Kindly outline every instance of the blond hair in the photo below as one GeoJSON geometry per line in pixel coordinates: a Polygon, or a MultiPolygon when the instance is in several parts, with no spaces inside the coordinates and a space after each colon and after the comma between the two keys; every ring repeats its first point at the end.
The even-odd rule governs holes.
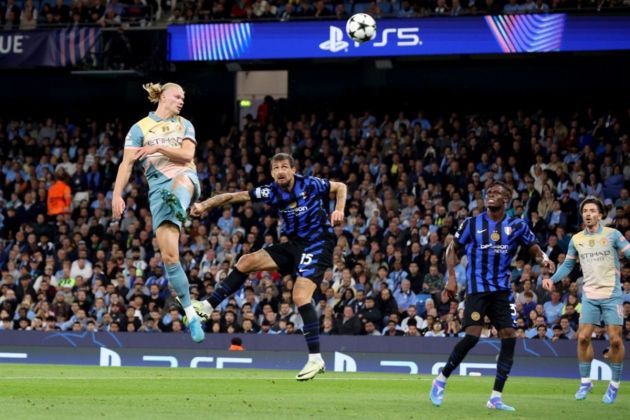
{"type": "Polygon", "coordinates": [[[159,103],[160,95],[167,89],[172,87],[181,89],[183,92],[183,88],[179,85],[175,83],[169,83],[162,84],[156,83],[147,83],[143,85],[143,89],[147,91],[149,95],[148,94],[148,99],[153,103],[159,103]]]}

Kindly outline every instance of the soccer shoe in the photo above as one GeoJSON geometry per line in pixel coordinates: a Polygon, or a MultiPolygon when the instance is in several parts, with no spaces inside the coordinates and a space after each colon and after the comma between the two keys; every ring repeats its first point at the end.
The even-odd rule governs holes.
{"type": "Polygon", "coordinates": [[[587,397],[588,393],[592,392],[592,387],[593,389],[592,383],[588,382],[590,383],[582,383],[579,388],[575,395],[575,399],[578,400],[583,400],[587,397]]]}
{"type": "Polygon", "coordinates": [[[608,388],[602,399],[602,402],[606,404],[613,404],[615,401],[617,395],[618,389],[618,387],[616,387],[611,384],[609,384],[608,388]]]}
{"type": "Polygon", "coordinates": [[[178,198],[172,192],[162,189],[161,194],[162,200],[169,206],[174,215],[181,223],[185,223],[187,218],[186,212],[183,208],[178,198]]]}
{"type": "Polygon", "coordinates": [[[446,383],[438,380],[434,379],[432,383],[430,394],[430,398],[434,406],[441,406],[443,400],[446,383]]]}
{"type": "Polygon", "coordinates": [[[205,339],[205,334],[201,325],[201,320],[197,317],[196,317],[189,321],[188,325],[191,335],[193,341],[200,343],[205,339]]]}
{"type": "Polygon", "coordinates": [[[504,411],[517,411],[512,407],[507,405],[502,402],[501,398],[497,397],[493,398],[491,398],[487,403],[487,408],[492,409],[494,409],[504,411]]]}
{"type": "Polygon", "coordinates": [[[318,374],[325,373],[325,365],[324,361],[320,360],[309,360],[301,371],[295,376],[298,381],[303,381],[308,380],[314,378],[318,374]]]}
{"type": "Polygon", "coordinates": [[[194,300],[193,298],[192,303],[193,309],[194,309],[196,313],[200,318],[202,322],[207,322],[211,319],[212,309],[211,310],[207,310],[205,306],[203,305],[202,301],[194,300]]]}

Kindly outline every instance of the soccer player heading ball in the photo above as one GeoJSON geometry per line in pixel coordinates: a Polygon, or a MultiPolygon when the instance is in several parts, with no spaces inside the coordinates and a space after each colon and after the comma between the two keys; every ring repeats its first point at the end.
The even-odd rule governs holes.
{"type": "Polygon", "coordinates": [[[280,152],[271,159],[271,174],[274,180],[271,184],[260,186],[250,191],[220,194],[193,206],[190,214],[197,217],[210,208],[249,201],[263,202],[276,210],[282,220],[283,233],[289,238],[288,242],[273,245],[250,254],[241,256],[227,278],[217,286],[208,300],[194,303],[194,307],[202,318],[208,319],[213,310],[227,297],[240,289],[251,272],[264,271],[278,271],[283,275],[293,275],[296,279],[293,291],[293,299],[303,320],[303,332],[309,351],[309,360],[295,378],[299,380],[309,380],[326,369],[320,353],[319,336],[319,322],[315,308],[311,302],[313,294],[323,278],[325,271],[333,265],[332,257],[334,245],[332,226],[343,222],[347,188],[345,184],[309,176],[304,177],[296,174],[293,156],[280,152]],[[335,193],[336,207],[329,217],[327,207],[330,193],[335,193]]]}

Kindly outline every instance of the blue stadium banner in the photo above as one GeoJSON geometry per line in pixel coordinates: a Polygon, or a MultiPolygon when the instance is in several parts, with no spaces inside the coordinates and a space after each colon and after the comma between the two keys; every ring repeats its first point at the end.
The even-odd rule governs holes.
{"type": "MultiPolygon", "coordinates": [[[[306,356],[306,347],[302,335],[270,335],[240,334],[245,351],[227,351],[233,336],[225,334],[213,334],[202,344],[193,343],[188,334],[77,332],[0,331],[0,368],[3,363],[88,365],[95,366],[141,366],[227,369],[232,368],[250,368],[298,370],[303,366],[306,356]]],[[[444,365],[453,347],[459,339],[453,338],[339,336],[321,336],[321,343],[323,356],[330,371],[343,372],[379,372],[413,374],[436,374],[444,365]]],[[[554,343],[546,340],[518,339],[516,349],[516,361],[510,375],[519,376],[565,378],[577,378],[576,340],[560,340],[554,343]]],[[[500,344],[499,339],[482,339],[456,371],[460,376],[494,376],[500,344]]],[[[594,340],[595,356],[591,371],[592,379],[610,380],[612,372],[607,360],[601,356],[608,342],[594,340]]],[[[624,380],[630,379],[630,373],[627,368],[623,375],[624,380]]],[[[630,343],[625,341],[626,351],[630,353],[630,343]]]]}
{"type": "Polygon", "coordinates": [[[377,36],[373,41],[363,44],[354,43],[345,32],[345,21],[242,22],[238,23],[172,25],[168,27],[169,39],[168,58],[172,61],[230,61],[237,60],[372,57],[462,54],[503,54],[549,52],[629,50],[630,46],[630,16],[569,16],[565,14],[527,15],[402,19],[383,19],[377,21],[377,36]]]}
{"type": "Polygon", "coordinates": [[[102,46],[101,33],[100,28],[65,28],[57,30],[0,32],[0,67],[5,68],[13,67],[18,68],[46,66],[55,67],[75,66],[86,60],[93,62],[100,55],[102,46]]]}

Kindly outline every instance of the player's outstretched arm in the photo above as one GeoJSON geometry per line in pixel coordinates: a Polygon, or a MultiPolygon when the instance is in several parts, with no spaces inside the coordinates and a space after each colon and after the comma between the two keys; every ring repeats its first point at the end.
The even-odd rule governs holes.
{"type": "Polygon", "coordinates": [[[250,201],[251,199],[248,191],[241,191],[240,192],[219,194],[204,201],[193,204],[190,211],[191,216],[199,217],[206,211],[210,209],[224,205],[232,204],[250,201]]]}
{"type": "Polygon", "coordinates": [[[458,250],[460,246],[454,238],[448,246],[446,250],[445,257],[448,274],[448,279],[446,285],[446,290],[452,297],[457,291],[455,267],[458,261],[458,250]]]}
{"type": "Polygon", "coordinates": [[[335,194],[336,204],[335,209],[331,215],[331,224],[334,226],[343,223],[344,217],[345,207],[347,195],[347,187],[344,183],[332,181],[330,183],[330,191],[335,194]]]}
{"type": "Polygon", "coordinates": [[[113,219],[120,219],[125,208],[125,204],[122,195],[123,189],[129,180],[136,158],[135,156],[138,149],[136,148],[125,148],[122,161],[119,166],[113,192],[112,203],[112,215],[113,219]]]}

